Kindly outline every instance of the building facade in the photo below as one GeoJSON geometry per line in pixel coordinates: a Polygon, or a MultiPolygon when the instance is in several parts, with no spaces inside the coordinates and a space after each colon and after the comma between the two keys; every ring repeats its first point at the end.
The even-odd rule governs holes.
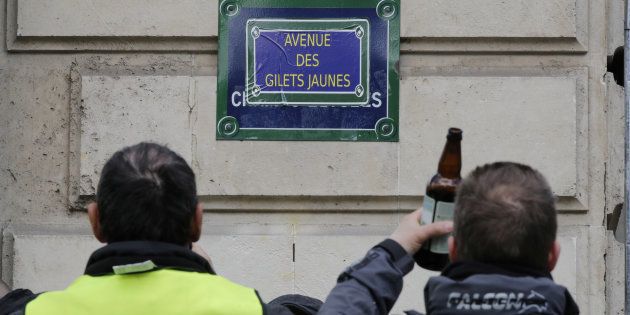
{"type": "MultiPolygon", "coordinates": [[[[400,141],[395,143],[343,142],[215,141],[218,32],[218,0],[0,0],[0,211],[2,278],[15,287],[26,287],[38,291],[63,288],[81,274],[90,252],[101,245],[91,237],[84,206],[94,195],[100,169],[108,157],[123,146],[147,140],[166,144],[189,160],[198,177],[198,189],[205,211],[202,245],[212,256],[217,272],[235,281],[257,288],[266,301],[282,294],[297,293],[324,298],[345,266],[362,256],[371,246],[391,233],[402,215],[420,206],[427,181],[435,171],[447,128],[456,125],[464,130],[463,153],[465,174],[478,164],[499,160],[510,160],[530,164],[546,174],[557,197],[562,255],[553,277],[571,290],[584,314],[622,314],[624,297],[623,248],[607,229],[606,215],[623,201],[623,93],[606,71],[606,57],[623,43],[623,0],[403,0],[401,13],[400,104],[400,141]]],[[[413,308],[422,310],[422,287],[431,273],[417,268],[406,279],[404,291],[392,314],[413,308]]]]}

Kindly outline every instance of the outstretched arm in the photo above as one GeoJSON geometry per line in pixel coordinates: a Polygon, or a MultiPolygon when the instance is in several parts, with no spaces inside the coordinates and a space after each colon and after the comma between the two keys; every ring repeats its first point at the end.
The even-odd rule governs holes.
{"type": "Polygon", "coordinates": [[[418,210],[404,217],[399,226],[389,239],[385,240],[369,251],[361,261],[347,268],[338,279],[338,284],[332,290],[318,314],[372,315],[388,314],[402,290],[403,284],[403,277],[413,269],[414,262],[411,256],[418,251],[424,242],[430,238],[446,234],[452,231],[452,222],[440,222],[422,226],[419,223],[421,212],[418,210]]]}

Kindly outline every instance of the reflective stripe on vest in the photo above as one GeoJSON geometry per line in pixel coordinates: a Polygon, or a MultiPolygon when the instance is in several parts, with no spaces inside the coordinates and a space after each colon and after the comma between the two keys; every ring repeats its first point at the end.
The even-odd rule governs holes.
{"type": "Polygon", "coordinates": [[[253,289],[241,286],[219,276],[201,273],[173,270],[159,270],[145,273],[122,275],[112,275],[95,277],[85,275],[80,277],[65,290],[42,294],[26,306],[26,315],[103,315],[120,314],[149,315],[175,314],[234,315],[263,315],[261,302],[253,289]]]}

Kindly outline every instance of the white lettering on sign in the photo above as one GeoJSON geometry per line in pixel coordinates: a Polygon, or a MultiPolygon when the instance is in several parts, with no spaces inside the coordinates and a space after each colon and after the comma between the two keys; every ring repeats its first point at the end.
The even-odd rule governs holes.
{"type": "Polygon", "coordinates": [[[371,103],[372,107],[376,108],[380,108],[382,104],[381,96],[382,96],[380,92],[376,92],[372,94],[372,100],[375,101],[371,103]]]}
{"type": "Polygon", "coordinates": [[[238,107],[243,104],[242,101],[236,100],[243,95],[242,94],[242,93],[238,91],[235,91],[232,95],[231,102],[232,100],[232,104],[234,107],[238,107]]]}

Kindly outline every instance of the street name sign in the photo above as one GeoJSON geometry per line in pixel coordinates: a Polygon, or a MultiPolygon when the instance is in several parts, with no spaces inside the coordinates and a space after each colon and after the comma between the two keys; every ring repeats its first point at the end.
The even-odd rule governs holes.
{"type": "Polygon", "coordinates": [[[398,127],[399,79],[398,68],[400,40],[400,0],[291,0],[224,0],[219,3],[219,61],[217,91],[217,124],[216,137],[220,140],[309,140],[332,141],[398,141],[398,127]]]}

